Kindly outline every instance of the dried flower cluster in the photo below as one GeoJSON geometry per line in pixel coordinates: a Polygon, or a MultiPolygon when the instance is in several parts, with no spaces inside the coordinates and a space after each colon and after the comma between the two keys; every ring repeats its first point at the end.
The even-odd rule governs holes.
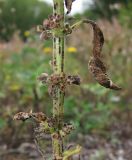
{"type": "Polygon", "coordinates": [[[38,80],[44,84],[44,83],[48,84],[49,88],[48,90],[50,95],[55,99],[56,98],[55,95],[56,97],[55,91],[57,86],[59,86],[59,87],[64,94],[65,94],[66,86],[69,85],[73,84],[77,85],[81,85],[80,84],[81,81],[79,76],[77,75],[74,76],[70,75],[67,76],[64,74],[61,75],[53,74],[49,76],[47,73],[42,73],[38,78],[38,80]]]}
{"type": "Polygon", "coordinates": [[[46,18],[43,22],[43,25],[46,30],[50,30],[55,28],[59,28],[60,26],[60,22],[63,18],[63,16],[61,15],[59,15],[55,13],[55,14],[49,16],[47,20],[46,18]]]}

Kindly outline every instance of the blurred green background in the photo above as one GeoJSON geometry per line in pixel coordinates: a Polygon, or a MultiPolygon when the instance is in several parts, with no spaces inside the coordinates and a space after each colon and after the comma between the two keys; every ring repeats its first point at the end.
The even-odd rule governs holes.
{"type": "MultiPolygon", "coordinates": [[[[87,64],[90,56],[92,53],[92,31],[90,27],[85,25],[74,31],[72,35],[68,36],[66,41],[65,70],[67,74],[79,74],[82,78],[82,83],[80,87],[76,86],[70,86],[67,90],[65,100],[65,121],[75,123],[76,129],[70,137],[70,141],[76,140],[87,150],[88,148],[90,152],[84,153],[84,157],[88,154],[89,160],[107,160],[107,156],[112,153],[116,160],[122,155],[123,159],[121,160],[132,160],[132,149],[130,141],[132,145],[132,69],[132,2],[127,0],[113,0],[109,1],[103,0],[93,0],[91,4],[87,8],[86,5],[83,13],[74,15],[74,19],[69,22],[72,24],[75,18],[79,19],[84,17],[96,20],[104,32],[105,40],[105,44],[102,52],[109,71],[110,77],[123,88],[120,92],[118,92],[106,89],[97,84],[91,76],[87,68],[87,64]],[[106,147],[112,150],[106,154],[106,147]],[[121,147],[123,154],[117,154],[121,147]],[[96,149],[93,154],[92,147],[96,149]]],[[[24,111],[29,112],[31,109],[36,112],[38,111],[42,111],[50,115],[52,114],[52,102],[48,94],[47,86],[41,85],[35,78],[43,72],[52,73],[52,69],[48,62],[52,59],[52,41],[40,41],[39,36],[35,31],[35,26],[42,23],[45,18],[52,13],[52,7],[48,4],[44,2],[35,0],[0,0],[0,152],[1,160],[16,160],[25,159],[27,158],[14,154],[10,155],[10,153],[6,154],[5,150],[16,149],[24,143],[33,143],[33,133],[31,123],[21,123],[13,121],[12,116],[19,111],[24,111]]],[[[88,158],[83,158],[82,159],[88,160],[88,158]]]]}

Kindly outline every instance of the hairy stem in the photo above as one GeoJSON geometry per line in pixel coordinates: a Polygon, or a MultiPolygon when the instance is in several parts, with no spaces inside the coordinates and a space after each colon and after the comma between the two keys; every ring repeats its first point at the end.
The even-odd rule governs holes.
{"type": "MultiPolygon", "coordinates": [[[[60,22],[60,27],[55,30],[53,34],[53,73],[61,76],[64,75],[64,35],[62,31],[64,27],[64,4],[63,0],[53,0],[54,4],[53,13],[62,16],[62,18],[60,22]]],[[[63,117],[64,111],[63,107],[64,101],[64,94],[61,89],[60,86],[56,86],[55,92],[56,98],[53,98],[53,117],[56,118],[57,122],[56,126],[57,130],[56,134],[52,135],[53,152],[54,160],[59,160],[63,159],[63,140],[59,133],[59,130],[61,130],[63,125],[63,117]]]]}

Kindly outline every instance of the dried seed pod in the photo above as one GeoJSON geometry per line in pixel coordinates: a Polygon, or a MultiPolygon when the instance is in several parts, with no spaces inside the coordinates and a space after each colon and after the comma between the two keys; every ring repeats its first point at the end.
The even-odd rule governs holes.
{"type": "Polygon", "coordinates": [[[98,25],[94,22],[90,20],[84,20],[83,23],[88,23],[92,25],[94,34],[93,41],[93,55],[89,62],[89,68],[93,76],[98,83],[103,86],[107,88],[109,88],[115,90],[120,90],[121,88],[116,85],[111,81],[113,80],[110,80],[106,72],[106,68],[102,60],[101,59],[101,53],[104,42],[104,37],[102,32],[98,25]]]}

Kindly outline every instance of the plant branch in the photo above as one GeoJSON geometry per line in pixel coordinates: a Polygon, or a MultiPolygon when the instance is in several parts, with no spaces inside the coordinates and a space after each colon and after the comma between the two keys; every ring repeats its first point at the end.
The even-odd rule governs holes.
{"type": "Polygon", "coordinates": [[[67,160],[71,157],[76,154],[79,154],[81,151],[82,147],[78,145],[77,147],[76,145],[76,148],[65,151],[63,155],[64,156],[63,160],[67,160]]]}
{"type": "MultiPolygon", "coordinates": [[[[64,4],[63,0],[53,0],[54,5],[53,12],[54,15],[57,15],[62,17],[60,21],[60,26],[56,29],[54,29],[53,36],[53,74],[56,74],[62,76],[64,75],[64,46],[65,40],[64,35],[62,31],[64,28],[64,4]]],[[[63,110],[64,102],[64,93],[61,89],[59,85],[56,85],[54,89],[54,93],[51,93],[55,95],[53,98],[53,117],[56,118],[57,124],[56,122],[57,133],[52,136],[53,152],[53,159],[56,160],[62,160],[63,156],[63,140],[59,133],[59,130],[61,130],[63,125],[63,120],[64,108],[63,110]],[[56,135],[58,136],[55,136],[56,135]]]]}

